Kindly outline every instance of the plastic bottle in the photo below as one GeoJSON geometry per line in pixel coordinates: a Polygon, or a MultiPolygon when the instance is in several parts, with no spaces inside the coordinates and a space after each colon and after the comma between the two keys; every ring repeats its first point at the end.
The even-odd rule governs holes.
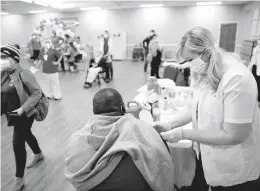
{"type": "Polygon", "coordinates": [[[151,107],[151,113],[154,119],[154,121],[158,120],[159,112],[160,112],[159,107],[159,96],[161,93],[161,88],[158,82],[157,78],[153,77],[149,77],[147,81],[147,101],[150,105],[151,107]]]}
{"type": "Polygon", "coordinates": [[[147,90],[148,92],[152,90],[159,95],[161,94],[161,88],[158,82],[157,78],[156,78],[152,76],[153,77],[148,77],[147,84],[147,90]]]}
{"type": "Polygon", "coordinates": [[[167,88],[163,87],[162,86],[161,94],[162,92],[162,97],[161,95],[163,104],[163,109],[166,110],[168,109],[169,93],[167,88]]]}

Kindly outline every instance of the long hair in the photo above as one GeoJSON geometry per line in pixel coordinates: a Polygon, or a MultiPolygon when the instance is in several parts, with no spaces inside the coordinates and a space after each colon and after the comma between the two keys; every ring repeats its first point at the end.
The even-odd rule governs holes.
{"type": "Polygon", "coordinates": [[[209,83],[215,90],[217,89],[222,77],[223,73],[223,57],[225,53],[225,51],[215,46],[214,45],[214,39],[212,33],[208,30],[204,28],[200,27],[196,27],[186,32],[184,36],[181,39],[181,41],[177,50],[177,60],[180,61],[181,59],[182,52],[184,48],[185,47],[191,51],[191,52],[199,54],[205,54],[209,56],[207,69],[207,74],[202,75],[194,72],[191,72],[191,78],[193,82],[192,86],[195,86],[200,84],[204,81],[209,83]]]}

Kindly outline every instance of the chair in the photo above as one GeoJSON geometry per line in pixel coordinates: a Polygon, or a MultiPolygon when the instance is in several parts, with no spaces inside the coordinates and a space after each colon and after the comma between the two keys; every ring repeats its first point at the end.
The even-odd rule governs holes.
{"type": "Polygon", "coordinates": [[[102,183],[91,189],[88,191],[102,191],[106,190],[115,191],[152,191],[152,190],[140,172],[135,165],[131,157],[125,152],[123,157],[117,166],[114,170],[102,183]]]}

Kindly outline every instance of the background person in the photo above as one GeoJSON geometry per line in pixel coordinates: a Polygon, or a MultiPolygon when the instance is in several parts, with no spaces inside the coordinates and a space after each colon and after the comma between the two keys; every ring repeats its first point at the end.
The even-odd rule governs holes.
{"type": "Polygon", "coordinates": [[[148,57],[148,61],[152,62],[151,63],[151,76],[155,76],[156,78],[160,78],[159,75],[159,70],[161,62],[162,56],[162,48],[159,44],[157,40],[157,36],[155,33],[152,37],[152,38],[149,45],[149,53],[147,57],[148,57]]]}
{"type": "Polygon", "coordinates": [[[155,31],[154,30],[150,30],[149,36],[143,40],[143,47],[145,52],[144,59],[145,57],[144,72],[147,73],[147,69],[148,65],[149,62],[147,58],[149,51],[149,44],[152,39],[154,34],[155,34],[155,31]]]}
{"type": "Polygon", "coordinates": [[[60,100],[62,97],[61,91],[60,89],[59,74],[57,61],[60,59],[61,55],[61,54],[58,50],[53,48],[50,41],[45,41],[44,47],[41,51],[40,56],[43,72],[44,73],[47,80],[48,88],[47,90],[46,88],[46,96],[50,99],[60,100]]]}
{"type": "Polygon", "coordinates": [[[258,104],[260,108],[260,36],[259,36],[257,41],[257,45],[254,49],[253,51],[253,55],[250,63],[248,66],[249,70],[253,72],[252,73],[254,76],[257,83],[258,89],[258,104]]]}
{"type": "Polygon", "coordinates": [[[195,141],[195,149],[198,157],[195,177],[190,190],[208,191],[210,185],[212,191],[238,191],[246,190],[255,191],[259,190],[259,181],[257,184],[257,179],[260,173],[260,156],[259,152],[260,138],[260,114],[257,105],[257,85],[253,76],[243,63],[239,59],[215,46],[212,33],[204,28],[196,27],[188,31],[182,38],[177,55],[178,59],[186,60],[190,60],[191,78],[192,80],[191,85],[194,89],[194,98],[191,110],[188,106],[182,113],[174,117],[171,122],[164,123],[160,122],[153,126],[159,131],[167,131],[161,133],[162,137],[167,141],[174,142],[184,139],[195,141]],[[193,125],[193,129],[186,129],[179,127],[190,122],[192,119],[193,125]]]}
{"type": "Polygon", "coordinates": [[[104,81],[108,82],[112,79],[113,75],[112,58],[111,51],[112,53],[112,39],[111,39],[108,31],[104,31],[103,38],[101,38],[101,43],[100,50],[101,50],[103,54],[103,58],[105,58],[105,66],[104,66],[106,74],[106,80],[104,81]]]}
{"type": "Polygon", "coordinates": [[[32,161],[28,164],[28,168],[35,166],[38,162],[44,158],[35,136],[32,133],[31,128],[33,124],[35,116],[34,117],[35,111],[34,107],[38,102],[42,95],[40,87],[36,80],[35,76],[27,70],[23,70],[23,68],[19,65],[20,57],[20,52],[17,45],[8,44],[1,47],[1,61],[0,65],[1,71],[1,115],[5,114],[7,118],[8,126],[14,126],[13,135],[13,147],[15,159],[16,167],[15,179],[12,188],[13,191],[17,191],[21,189],[24,185],[24,171],[26,163],[26,155],[25,141],[29,146],[35,154],[32,161]],[[26,87],[30,93],[29,95],[25,88],[26,87]]]}
{"type": "Polygon", "coordinates": [[[37,34],[35,33],[33,34],[28,46],[30,47],[28,48],[31,48],[33,52],[33,54],[30,59],[32,59],[34,62],[35,65],[36,63],[39,59],[39,56],[41,48],[41,41],[37,34]]]}
{"type": "Polygon", "coordinates": [[[56,31],[52,31],[51,41],[53,46],[55,49],[59,48],[60,45],[59,42],[62,38],[59,36],[58,37],[56,31]]]}

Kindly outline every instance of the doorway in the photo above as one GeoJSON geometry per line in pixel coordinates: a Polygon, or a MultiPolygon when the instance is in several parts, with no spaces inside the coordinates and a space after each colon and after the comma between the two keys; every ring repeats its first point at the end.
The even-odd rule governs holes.
{"type": "Polygon", "coordinates": [[[226,24],[222,23],[220,29],[220,34],[219,47],[222,48],[228,52],[234,52],[235,50],[236,39],[237,27],[237,23],[228,23],[226,24]]]}

